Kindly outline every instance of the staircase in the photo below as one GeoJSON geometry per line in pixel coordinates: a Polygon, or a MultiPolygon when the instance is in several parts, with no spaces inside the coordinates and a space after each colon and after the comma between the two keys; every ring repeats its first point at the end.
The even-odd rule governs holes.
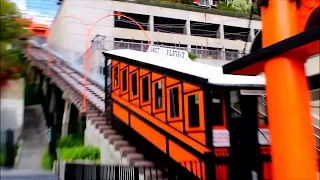
{"type": "Polygon", "coordinates": [[[100,147],[101,157],[101,165],[124,165],[138,167],[139,169],[139,179],[146,179],[144,180],[153,179],[161,179],[164,172],[163,170],[157,168],[153,162],[145,160],[145,158],[143,154],[137,152],[136,148],[130,145],[128,141],[124,139],[123,136],[118,134],[116,130],[114,130],[112,126],[108,124],[104,117],[99,117],[98,114],[87,114],[87,121],[85,133],[85,146],[91,146],[100,147]]]}

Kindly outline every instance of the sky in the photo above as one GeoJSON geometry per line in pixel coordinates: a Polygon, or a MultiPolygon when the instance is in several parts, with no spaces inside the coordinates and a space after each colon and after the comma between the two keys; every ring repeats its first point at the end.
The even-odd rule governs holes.
{"type": "Polygon", "coordinates": [[[10,0],[10,1],[15,3],[20,11],[25,15],[23,16],[28,18],[33,17],[33,22],[38,23],[49,25],[52,23],[58,11],[59,7],[59,5],[57,5],[58,0],[10,0]]]}

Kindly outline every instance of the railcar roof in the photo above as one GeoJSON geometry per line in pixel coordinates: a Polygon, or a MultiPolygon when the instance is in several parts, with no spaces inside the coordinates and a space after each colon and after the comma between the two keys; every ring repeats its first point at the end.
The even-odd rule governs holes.
{"type": "Polygon", "coordinates": [[[217,85],[240,86],[238,85],[246,86],[244,85],[257,86],[265,86],[265,78],[260,76],[247,76],[235,75],[223,74],[222,67],[217,67],[210,65],[203,64],[192,61],[186,61],[175,58],[169,57],[164,57],[161,55],[126,49],[120,49],[116,50],[106,51],[105,54],[118,57],[120,58],[124,58],[142,63],[153,65],[172,70],[202,78],[207,79],[209,84],[217,85]]]}

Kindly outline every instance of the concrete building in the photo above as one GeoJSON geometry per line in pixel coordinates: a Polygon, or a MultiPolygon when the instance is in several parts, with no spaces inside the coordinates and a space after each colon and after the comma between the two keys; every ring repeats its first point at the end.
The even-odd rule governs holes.
{"type": "MultiPolygon", "coordinates": [[[[148,38],[152,44],[181,48],[191,51],[197,54],[199,58],[206,59],[216,59],[229,61],[236,59],[241,56],[245,46],[250,47],[255,35],[261,28],[261,22],[253,19],[250,24],[248,18],[238,18],[207,13],[174,9],[140,4],[131,2],[125,2],[105,0],[78,1],[70,0],[64,0],[61,5],[56,21],[52,26],[50,37],[51,48],[70,59],[76,59],[82,55],[86,48],[86,40],[91,41],[97,34],[104,36],[103,50],[108,50],[122,48],[126,47],[132,49],[145,50],[148,38]],[[116,13],[121,13],[136,20],[145,30],[145,35],[134,22],[124,17],[116,17],[111,15],[116,13]],[[92,29],[91,33],[87,36],[87,31],[89,25],[99,21],[92,29]],[[66,16],[73,16],[71,18],[66,16]],[[248,43],[244,42],[248,40],[248,43]]],[[[250,48],[245,49],[248,52],[250,48]]],[[[199,8],[199,11],[203,9],[199,8]]]]}

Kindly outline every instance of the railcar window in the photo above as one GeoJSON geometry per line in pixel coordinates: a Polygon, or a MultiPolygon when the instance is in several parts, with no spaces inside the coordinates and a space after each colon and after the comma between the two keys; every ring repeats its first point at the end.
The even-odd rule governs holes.
{"type": "Polygon", "coordinates": [[[180,113],[179,115],[179,101],[178,94],[179,96],[179,91],[178,87],[176,87],[171,89],[170,90],[170,116],[171,118],[178,117],[179,117],[180,113]]]}
{"type": "Polygon", "coordinates": [[[136,96],[137,94],[137,73],[133,73],[131,76],[132,85],[132,89],[131,92],[132,96],[136,96]]]}
{"type": "Polygon", "coordinates": [[[127,89],[127,69],[124,69],[122,72],[122,91],[126,91],[127,89]]]}
{"type": "Polygon", "coordinates": [[[199,99],[198,94],[196,94],[194,95],[188,96],[188,107],[189,127],[198,127],[200,126],[199,111],[199,99]]]}
{"type": "Polygon", "coordinates": [[[155,102],[155,109],[161,109],[163,105],[161,104],[163,104],[162,99],[163,95],[162,90],[162,81],[160,81],[154,84],[155,96],[156,99],[155,100],[156,104],[155,102]]]}
{"type": "Polygon", "coordinates": [[[224,125],[223,112],[223,93],[221,92],[213,92],[212,97],[212,108],[213,114],[213,126],[222,126],[224,125]]]}
{"type": "Polygon", "coordinates": [[[147,76],[143,78],[142,81],[142,92],[143,90],[142,95],[142,101],[145,102],[149,100],[149,76],[147,76]]]}
{"type": "Polygon", "coordinates": [[[263,96],[258,96],[258,107],[259,113],[258,111],[259,117],[260,125],[268,125],[267,111],[266,98],[263,96]]]}
{"type": "Polygon", "coordinates": [[[114,69],[114,86],[117,87],[118,85],[118,80],[119,70],[117,65],[114,69]]]}
{"type": "Polygon", "coordinates": [[[242,113],[241,114],[240,99],[240,92],[237,90],[232,90],[234,91],[230,91],[230,101],[231,113],[231,117],[234,118],[240,118],[242,113]]]}

